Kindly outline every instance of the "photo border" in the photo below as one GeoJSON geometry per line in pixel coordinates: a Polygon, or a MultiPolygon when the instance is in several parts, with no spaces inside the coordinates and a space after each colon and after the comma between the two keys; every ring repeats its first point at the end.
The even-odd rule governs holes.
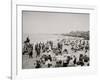
{"type": "MultiPolygon", "coordinates": [[[[93,28],[92,32],[95,37],[89,38],[92,39],[96,38],[96,29],[94,28],[96,25],[96,21],[95,23],[96,19],[96,8],[94,7],[90,7],[90,6],[86,8],[87,7],[83,7],[79,6],[81,7],[77,7],[71,6],[73,7],[69,6],[70,7],[66,6],[61,6],[59,5],[61,4],[57,4],[60,6],[52,6],[54,5],[50,4],[47,6],[46,7],[47,3],[46,5],[42,4],[42,6],[40,3],[40,5],[36,3],[37,4],[30,4],[32,3],[28,4],[23,4],[25,3],[21,4],[23,3],[20,4],[15,2],[13,3],[12,4],[12,8],[13,6],[12,11],[12,18],[11,16],[12,20],[11,18],[12,24],[12,34],[11,32],[12,36],[12,55],[11,53],[12,61],[11,59],[12,63],[11,61],[12,65],[11,70],[12,80],[17,79],[21,79],[19,78],[24,79],[21,77],[25,77],[25,76],[21,74],[22,75],[18,74],[18,69],[19,71],[18,67],[19,63],[18,65],[18,56],[20,56],[16,53],[18,53],[18,47],[17,43],[18,41],[18,37],[17,39],[18,33],[17,34],[18,30],[17,32],[18,28],[18,24],[16,23],[20,22],[18,20],[18,13],[17,13],[19,5],[20,6],[28,6],[39,7],[54,8],[61,8],[65,9],[68,8],[82,10],[88,10],[92,12],[89,14],[93,14],[93,16],[94,20],[92,20],[93,24],[92,30],[93,28]]],[[[94,65],[93,68],[95,69],[90,69],[93,70],[93,73],[97,72],[97,68],[96,67],[97,67],[96,64],[94,68],[94,65]]],[[[73,68],[68,67],[67,66],[68,70],[70,68],[70,70],[73,68]]],[[[65,69],[64,67],[63,69],[61,68],[57,71],[65,69]]],[[[76,75],[73,71],[70,73],[74,73],[74,75],[76,75]]],[[[29,71],[31,70],[27,71],[29,73],[32,71],[29,71]]],[[[40,70],[34,70],[38,72],[40,70]]],[[[96,54],[95,58],[95,60],[97,56],[96,54]]],[[[82,72],[84,72],[83,70],[81,73],[84,74],[82,72]]],[[[62,73],[63,76],[65,73],[62,73]]],[[[91,33],[90,31],[90,35],[91,37],[91,33]]],[[[31,78],[35,78],[33,77],[31,76],[31,78]]],[[[45,69],[41,69],[44,70],[45,72],[45,69]]],[[[51,74],[53,73],[51,72],[50,72],[51,74]]],[[[79,72],[78,76],[80,74],[79,72]]],[[[39,77],[37,76],[36,76],[37,78],[39,77]]],[[[56,68],[52,69],[53,70],[56,68]]],[[[51,76],[46,76],[49,77],[51,76]]],[[[55,73],[57,73],[56,71],[55,73]]],[[[89,73],[91,73],[90,71],[89,73]]]]}

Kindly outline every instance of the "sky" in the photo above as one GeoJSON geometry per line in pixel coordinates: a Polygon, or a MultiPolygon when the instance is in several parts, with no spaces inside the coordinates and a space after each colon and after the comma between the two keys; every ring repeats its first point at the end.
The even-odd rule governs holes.
{"type": "Polygon", "coordinates": [[[27,11],[23,11],[22,13],[23,29],[23,33],[30,34],[39,34],[37,33],[43,34],[41,33],[45,34],[43,33],[50,34],[57,34],[68,33],[72,31],[89,31],[89,14],[77,13],[59,13],[55,12],[57,13],[51,12],[43,12],[27,11]]]}

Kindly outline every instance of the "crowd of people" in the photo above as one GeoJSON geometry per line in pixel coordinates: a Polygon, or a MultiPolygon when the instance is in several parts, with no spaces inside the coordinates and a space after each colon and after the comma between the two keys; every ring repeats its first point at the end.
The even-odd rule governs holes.
{"type": "Polygon", "coordinates": [[[89,66],[89,60],[90,62],[89,53],[89,40],[79,39],[70,40],[68,39],[69,40],[64,39],[60,40],[57,40],[56,43],[54,41],[38,42],[37,42],[33,44],[30,43],[30,40],[28,36],[24,42],[23,51],[23,53],[22,51],[23,55],[27,55],[25,54],[29,55],[29,58],[33,58],[31,59],[35,58],[35,68],[43,68],[58,67],[66,67],[81,66],[89,66]],[[33,57],[34,54],[37,55],[33,57]]]}

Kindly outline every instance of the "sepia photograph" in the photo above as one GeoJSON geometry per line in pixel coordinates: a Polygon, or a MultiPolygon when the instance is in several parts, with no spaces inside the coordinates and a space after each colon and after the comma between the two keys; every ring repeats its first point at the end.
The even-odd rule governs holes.
{"type": "Polygon", "coordinates": [[[22,13],[22,69],[33,69],[46,68],[50,68],[75,67],[86,67],[90,66],[90,42],[89,44],[90,39],[89,22],[90,22],[89,13],[80,13],[62,12],[56,12],[38,11],[28,11],[23,10],[22,13]]]}

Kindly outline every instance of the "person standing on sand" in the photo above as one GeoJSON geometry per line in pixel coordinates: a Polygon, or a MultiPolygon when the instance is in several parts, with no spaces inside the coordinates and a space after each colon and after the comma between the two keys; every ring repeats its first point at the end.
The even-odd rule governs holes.
{"type": "Polygon", "coordinates": [[[33,48],[32,44],[29,44],[29,48],[28,55],[29,53],[29,58],[33,58],[33,48]]]}

